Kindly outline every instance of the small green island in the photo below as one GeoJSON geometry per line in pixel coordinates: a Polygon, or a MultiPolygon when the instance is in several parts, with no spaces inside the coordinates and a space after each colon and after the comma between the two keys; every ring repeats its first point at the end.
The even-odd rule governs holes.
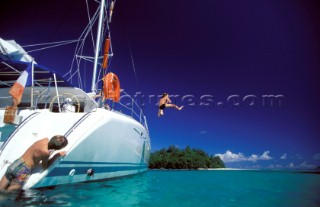
{"type": "Polygon", "coordinates": [[[223,161],[217,156],[210,156],[204,151],[200,149],[192,148],[189,146],[182,150],[174,146],[169,146],[167,150],[164,148],[158,151],[151,153],[150,158],[149,165],[149,169],[188,169],[192,170],[202,168],[202,169],[211,168],[225,168],[223,161]]]}

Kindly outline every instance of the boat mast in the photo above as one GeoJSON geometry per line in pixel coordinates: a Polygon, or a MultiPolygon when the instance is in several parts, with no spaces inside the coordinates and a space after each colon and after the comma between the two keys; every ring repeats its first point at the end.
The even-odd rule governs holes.
{"type": "Polygon", "coordinates": [[[30,103],[31,107],[34,107],[33,98],[34,100],[34,60],[32,57],[31,63],[31,67],[32,65],[31,70],[31,85],[32,83],[31,88],[31,98],[30,103]]]}
{"type": "Polygon", "coordinates": [[[92,92],[95,92],[96,90],[96,82],[97,70],[99,55],[100,46],[101,38],[101,31],[103,20],[104,12],[105,0],[101,0],[100,9],[99,21],[98,26],[97,36],[95,52],[94,66],[92,80],[92,84],[91,88],[92,92]]]}

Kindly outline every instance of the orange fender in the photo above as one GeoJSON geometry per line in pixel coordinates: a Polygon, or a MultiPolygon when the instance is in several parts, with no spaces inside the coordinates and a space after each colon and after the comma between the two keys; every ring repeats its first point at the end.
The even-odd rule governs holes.
{"type": "Polygon", "coordinates": [[[105,42],[104,50],[103,59],[102,68],[105,69],[106,69],[106,68],[108,65],[108,59],[110,44],[110,40],[108,37],[105,42]]]}
{"type": "Polygon", "coordinates": [[[111,99],[115,102],[119,102],[120,98],[120,83],[118,78],[115,74],[110,72],[104,78],[104,90],[103,88],[104,93],[104,97],[107,99],[111,99]]]}

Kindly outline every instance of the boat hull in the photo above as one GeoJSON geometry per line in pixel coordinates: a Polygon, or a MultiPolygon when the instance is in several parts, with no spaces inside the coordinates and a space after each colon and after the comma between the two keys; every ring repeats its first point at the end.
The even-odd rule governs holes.
{"type": "Polygon", "coordinates": [[[19,125],[7,142],[3,146],[0,158],[1,167],[0,176],[4,175],[6,169],[15,159],[19,158],[32,143],[44,137],[51,137],[57,134],[64,134],[70,143],[62,150],[67,152],[66,156],[55,161],[48,169],[44,170],[39,166],[35,168],[32,174],[24,186],[24,189],[31,188],[39,188],[64,184],[99,180],[125,176],[145,171],[148,169],[148,164],[150,152],[150,141],[149,134],[146,128],[134,119],[121,113],[99,108],[89,113],[53,113],[47,110],[42,110],[30,112],[29,118],[19,125]]]}

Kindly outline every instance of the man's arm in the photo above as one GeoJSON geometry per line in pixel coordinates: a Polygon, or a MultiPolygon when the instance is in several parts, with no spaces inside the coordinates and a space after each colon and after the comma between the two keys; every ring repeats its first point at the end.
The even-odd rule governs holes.
{"type": "Polygon", "coordinates": [[[47,169],[58,157],[65,156],[66,154],[66,152],[65,151],[61,151],[61,152],[56,153],[53,157],[49,159],[49,156],[46,156],[46,157],[42,159],[42,166],[43,170],[47,169]]]}
{"type": "Polygon", "coordinates": [[[167,102],[170,103],[172,102],[169,97],[169,94],[167,97],[167,102]]]}
{"type": "Polygon", "coordinates": [[[53,157],[49,159],[48,163],[48,167],[59,157],[65,156],[66,155],[66,151],[61,151],[57,153],[53,156],[53,157]]]}
{"type": "Polygon", "coordinates": [[[42,166],[43,170],[47,169],[48,165],[48,162],[49,156],[50,155],[46,156],[42,159],[42,166]]]}

